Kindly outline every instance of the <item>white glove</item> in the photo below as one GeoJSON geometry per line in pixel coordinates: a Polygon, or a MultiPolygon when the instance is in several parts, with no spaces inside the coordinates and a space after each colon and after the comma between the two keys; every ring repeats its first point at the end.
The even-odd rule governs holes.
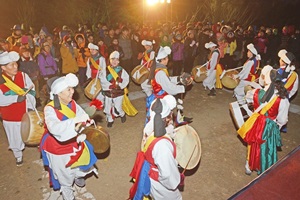
{"type": "Polygon", "coordinates": [[[81,134],[79,135],[78,135],[76,139],[77,143],[81,143],[86,140],[86,134],[81,134]]]}
{"type": "Polygon", "coordinates": [[[233,73],[233,78],[236,79],[238,78],[238,75],[234,74],[233,73]]]}
{"type": "Polygon", "coordinates": [[[193,44],[196,44],[195,40],[194,39],[190,45],[191,47],[195,45],[193,44]]]}
{"type": "Polygon", "coordinates": [[[77,116],[73,119],[75,124],[78,123],[83,122],[87,122],[85,121],[89,120],[89,118],[88,114],[85,113],[85,114],[78,116],[77,116]]]}

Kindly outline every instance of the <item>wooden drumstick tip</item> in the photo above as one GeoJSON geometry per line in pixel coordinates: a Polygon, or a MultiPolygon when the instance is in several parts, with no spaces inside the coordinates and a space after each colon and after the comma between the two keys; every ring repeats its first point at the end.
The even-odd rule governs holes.
{"type": "Polygon", "coordinates": [[[27,95],[29,91],[33,89],[34,85],[31,85],[28,89],[23,95],[23,96],[27,95]]]}

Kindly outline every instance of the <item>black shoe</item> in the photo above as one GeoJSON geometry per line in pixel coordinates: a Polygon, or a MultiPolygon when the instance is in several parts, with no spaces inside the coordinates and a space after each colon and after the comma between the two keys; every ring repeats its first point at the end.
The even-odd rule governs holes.
{"type": "Polygon", "coordinates": [[[122,123],[126,122],[126,113],[122,118],[121,116],[121,121],[122,123]]]}
{"type": "Polygon", "coordinates": [[[114,122],[108,122],[107,125],[107,127],[110,127],[108,128],[112,127],[112,126],[114,122]]]}

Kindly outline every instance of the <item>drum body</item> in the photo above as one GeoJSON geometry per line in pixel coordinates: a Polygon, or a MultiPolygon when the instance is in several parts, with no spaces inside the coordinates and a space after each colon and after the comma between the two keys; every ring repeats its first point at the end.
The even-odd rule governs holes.
{"type": "Polygon", "coordinates": [[[252,114],[253,113],[249,107],[248,104],[239,105],[237,101],[236,101],[229,104],[230,113],[233,120],[234,124],[237,130],[238,129],[244,124],[244,123],[252,114]]]}
{"type": "Polygon", "coordinates": [[[44,126],[43,122],[44,116],[43,112],[37,111],[42,120],[41,122],[35,111],[29,111],[23,115],[21,122],[21,133],[22,139],[25,144],[29,146],[38,146],[44,132],[44,126]]]}
{"type": "Polygon", "coordinates": [[[85,86],[84,92],[87,98],[89,98],[91,100],[97,97],[98,93],[99,94],[101,90],[101,86],[99,78],[96,78],[92,79],[86,87],[85,86]]]}
{"type": "Polygon", "coordinates": [[[132,70],[131,75],[132,80],[137,84],[141,84],[142,83],[147,79],[149,75],[149,71],[147,67],[142,65],[139,65],[137,66],[132,70]]]}
{"type": "Polygon", "coordinates": [[[234,70],[226,72],[221,80],[222,85],[226,88],[228,89],[232,89],[236,88],[239,83],[239,79],[235,79],[234,80],[233,75],[235,75],[239,73],[237,70],[234,70]]]}
{"type": "Polygon", "coordinates": [[[183,125],[175,129],[176,135],[175,133],[174,141],[176,145],[176,159],[179,165],[183,168],[185,168],[189,170],[192,169],[197,166],[200,160],[201,156],[201,144],[200,139],[196,131],[191,126],[187,125],[183,125]]]}
{"type": "Polygon", "coordinates": [[[206,74],[207,70],[205,66],[195,66],[192,70],[191,74],[192,74],[193,77],[195,82],[200,83],[198,82],[203,82],[207,76],[206,74]]]}
{"type": "Polygon", "coordinates": [[[87,127],[80,133],[82,133],[86,134],[87,138],[86,139],[91,143],[94,148],[94,152],[97,153],[103,153],[107,151],[109,149],[110,145],[110,139],[108,134],[104,128],[100,126],[95,127],[97,128],[90,126],[92,127],[87,127]]]}

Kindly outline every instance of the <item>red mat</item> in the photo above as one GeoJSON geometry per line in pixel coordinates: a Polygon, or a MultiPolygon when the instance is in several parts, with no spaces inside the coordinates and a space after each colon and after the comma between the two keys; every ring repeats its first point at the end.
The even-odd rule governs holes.
{"type": "Polygon", "coordinates": [[[286,156],[280,160],[267,170],[259,176],[238,192],[229,198],[231,200],[296,200],[300,199],[300,146],[296,148],[286,156]]]}

